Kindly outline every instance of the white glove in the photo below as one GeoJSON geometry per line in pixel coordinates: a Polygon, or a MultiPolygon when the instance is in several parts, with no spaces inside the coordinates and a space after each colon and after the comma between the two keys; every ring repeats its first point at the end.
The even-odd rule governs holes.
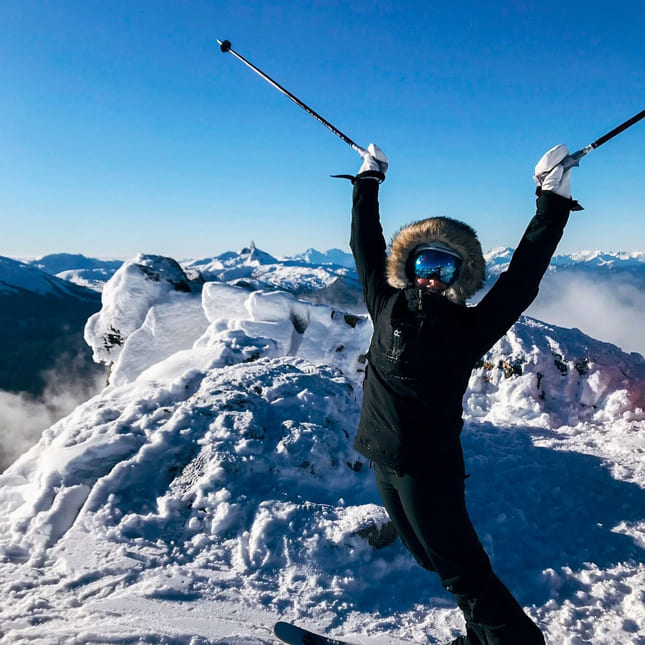
{"type": "Polygon", "coordinates": [[[536,165],[534,173],[534,179],[537,185],[544,190],[548,190],[566,198],[571,198],[571,177],[572,167],[565,169],[561,163],[569,154],[568,148],[564,144],[560,144],[547,151],[536,165]]]}
{"type": "Polygon", "coordinates": [[[379,147],[372,143],[367,146],[367,150],[363,150],[359,153],[363,159],[363,162],[359,170],[359,174],[366,171],[376,171],[381,172],[384,176],[387,171],[389,163],[384,153],[379,147]]]}

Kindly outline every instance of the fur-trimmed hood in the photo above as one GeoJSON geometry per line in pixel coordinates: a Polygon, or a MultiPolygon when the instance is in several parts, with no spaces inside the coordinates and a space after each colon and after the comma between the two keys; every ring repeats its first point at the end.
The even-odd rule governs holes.
{"type": "Polygon", "coordinates": [[[392,287],[402,289],[411,285],[412,281],[409,271],[409,261],[414,250],[426,244],[437,243],[447,246],[458,254],[463,261],[458,278],[443,294],[452,301],[462,305],[482,287],[485,281],[485,263],[481,247],[475,231],[468,224],[446,217],[435,217],[411,223],[398,231],[393,238],[390,247],[390,253],[387,260],[387,280],[392,287]]]}

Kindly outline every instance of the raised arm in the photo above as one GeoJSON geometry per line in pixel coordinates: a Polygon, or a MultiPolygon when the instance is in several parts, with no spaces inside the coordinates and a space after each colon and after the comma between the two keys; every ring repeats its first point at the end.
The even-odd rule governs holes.
{"type": "Polygon", "coordinates": [[[563,234],[571,210],[583,209],[570,195],[570,180],[571,168],[565,169],[559,164],[568,153],[566,146],[556,146],[544,155],[536,167],[534,178],[538,186],[537,209],[514,253],[509,266],[478,305],[476,314],[480,321],[480,343],[485,351],[505,333],[534,300],[538,293],[540,282],[549,265],[554,252],[563,234]]]}
{"type": "Polygon", "coordinates": [[[385,291],[392,288],[387,286],[385,273],[386,255],[386,245],[380,221],[378,197],[379,186],[384,177],[388,164],[384,154],[378,147],[370,143],[358,175],[353,180],[353,202],[350,244],[369,313],[374,318],[380,310],[381,297],[385,291]]]}

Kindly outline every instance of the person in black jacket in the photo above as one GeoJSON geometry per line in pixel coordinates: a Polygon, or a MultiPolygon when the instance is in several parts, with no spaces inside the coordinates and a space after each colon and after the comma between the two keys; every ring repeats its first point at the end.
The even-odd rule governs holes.
{"type": "Polygon", "coordinates": [[[548,151],[536,166],[535,179],[538,186],[537,210],[512,257],[511,264],[476,306],[466,307],[466,301],[485,284],[485,261],[475,231],[465,223],[444,216],[421,220],[402,228],[394,237],[388,255],[379,218],[378,192],[389,163],[380,148],[371,144],[363,155],[363,164],[353,182],[351,247],[374,330],[369,349],[360,422],[354,448],[374,464],[378,489],[388,513],[402,541],[421,566],[438,574],[444,587],[454,595],[466,621],[466,635],[458,637],[451,645],[544,645],[544,636],[496,575],[470,521],[465,504],[465,467],[459,436],[462,428],[462,401],[472,369],[485,352],[502,337],[536,297],[539,283],[562,235],[571,210],[582,208],[570,196],[570,169],[564,169],[561,163],[569,152],[563,144],[548,151]]]}

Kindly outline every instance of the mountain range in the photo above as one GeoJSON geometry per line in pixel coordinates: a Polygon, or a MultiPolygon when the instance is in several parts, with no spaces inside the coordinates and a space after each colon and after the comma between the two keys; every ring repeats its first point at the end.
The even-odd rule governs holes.
{"type": "MultiPolygon", "coordinates": [[[[277,258],[256,248],[255,243],[237,253],[230,251],[211,258],[180,260],[181,266],[197,268],[209,279],[216,276],[227,267],[238,266],[242,263],[256,263],[260,265],[281,264],[295,266],[308,266],[317,265],[333,270],[347,270],[355,277],[354,262],[352,254],[337,248],[321,252],[311,247],[302,253],[282,258],[277,258]]],[[[631,274],[642,284],[645,280],[645,251],[621,252],[579,251],[573,253],[553,256],[549,272],[565,271],[596,272],[600,275],[631,274]]],[[[89,258],[80,254],[61,253],[49,255],[27,262],[32,266],[72,282],[85,286],[92,285],[98,290],[122,264],[123,260],[89,258]]],[[[485,254],[488,277],[492,279],[504,270],[510,261],[513,251],[511,247],[500,247],[485,254]]]]}

